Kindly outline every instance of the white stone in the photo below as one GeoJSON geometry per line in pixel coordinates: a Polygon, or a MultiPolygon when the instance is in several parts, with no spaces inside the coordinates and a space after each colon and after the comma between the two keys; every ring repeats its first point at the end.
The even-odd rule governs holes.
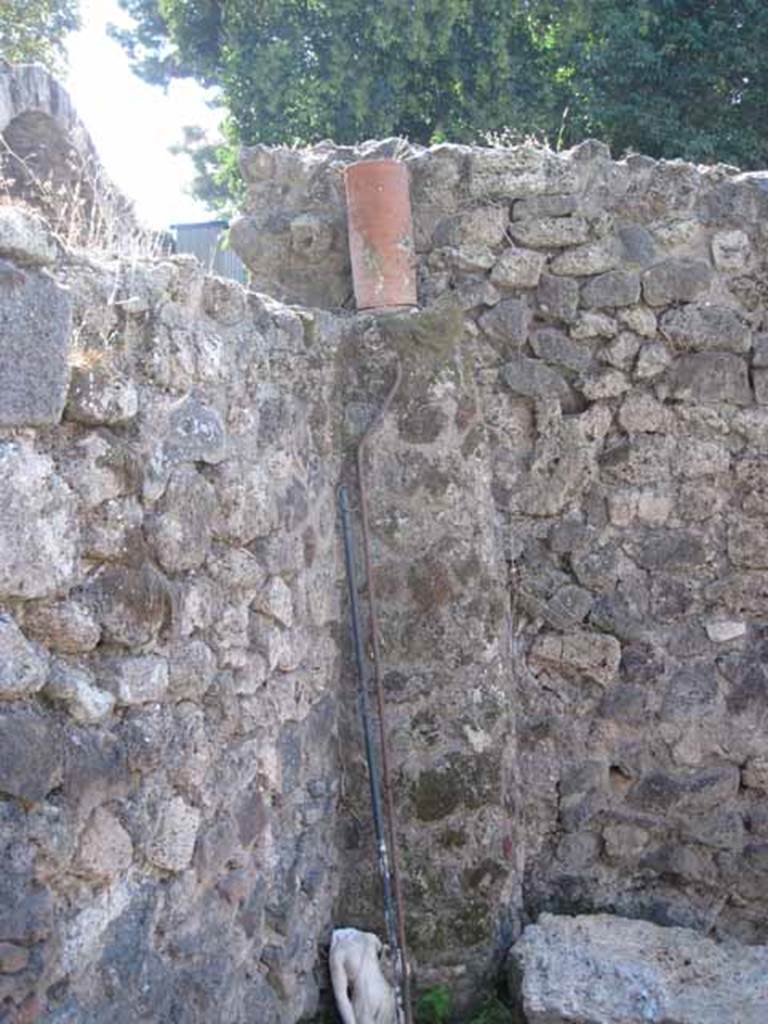
{"type": "Polygon", "coordinates": [[[649,307],[640,306],[618,309],[618,318],[629,330],[643,337],[654,337],[657,332],[657,316],[649,307]]]}
{"type": "Polygon", "coordinates": [[[161,805],[156,830],[149,844],[147,853],[150,861],[156,866],[165,870],[176,872],[185,870],[190,865],[201,818],[200,810],[186,803],[179,795],[161,805]]]}
{"type": "Polygon", "coordinates": [[[112,694],[94,685],[93,675],[87,670],[59,661],[53,665],[50,679],[45,689],[46,695],[65,704],[68,712],[75,720],[88,724],[92,724],[101,721],[111,713],[116,701],[112,694]]]}
{"type": "Polygon", "coordinates": [[[713,261],[717,269],[723,272],[741,273],[748,268],[750,262],[751,248],[749,239],[745,232],[737,230],[717,232],[713,237],[711,245],[713,261]]]}
{"type": "Polygon", "coordinates": [[[54,263],[57,257],[57,248],[53,237],[45,221],[37,214],[21,206],[9,205],[0,205],[0,256],[8,257],[24,264],[41,266],[54,263]]]}
{"type": "Polygon", "coordinates": [[[738,621],[721,620],[707,623],[705,629],[710,640],[716,643],[721,643],[730,641],[738,638],[746,634],[746,624],[742,621],[738,621]]]}
{"type": "Polygon", "coordinates": [[[169,683],[168,661],[164,658],[154,655],[128,656],[111,662],[108,668],[107,683],[114,692],[118,704],[126,706],[163,701],[168,691],[169,683]]]}
{"type": "Polygon", "coordinates": [[[617,332],[616,321],[611,317],[601,313],[585,312],[580,315],[576,324],[571,327],[570,332],[571,337],[578,340],[596,337],[613,338],[617,332]]]}
{"type": "Polygon", "coordinates": [[[544,913],[535,925],[529,925],[511,951],[511,962],[522,975],[522,1002],[527,1024],[648,1024],[661,1021],[677,1024],[764,1024],[768,1017],[768,947],[716,942],[688,929],[660,927],[647,921],[623,919],[606,914],[562,917],[544,913]]]}
{"type": "Polygon", "coordinates": [[[544,254],[525,249],[511,247],[503,252],[493,268],[491,275],[491,281],[495,284],[502,287],[518,287],[525,288],[537,286],[546,261],[544,254]]]}
{"type": "Polygon", "coordinates": [[[48,662],[43,651],[30,643],[9,615],[0,612],[0,700],[13,700],[29,696],[37,692],[44,686],[48,672],[48,662]]]}
{"type": "Polygon", "coordinates": [[[98,807],[94,812],[81,838],[75,864],[76,872],[102,880],[112,880],[127,870],[132,863],[133,849],[131,838],[119,821],[110,811],[103,807],[98,807]]]}
{"type": "Polygon", "coordinates": [[[263,615],[274,620],[280,625],[289,629],[293,624],[293,601],[291,589],[280,576],[273,576],[262,590],[255,596],[252,607],[263,615]]]}
{"type": "Polygon", "coordinates": [[[76,563],[78,530],[75,519],[75,503],[71,491],[55,472],[51,459],[12,442],[0,443],[0,591],[0,597],[38,598],[52,596],[68,588],[72,581],[76,563]]]}

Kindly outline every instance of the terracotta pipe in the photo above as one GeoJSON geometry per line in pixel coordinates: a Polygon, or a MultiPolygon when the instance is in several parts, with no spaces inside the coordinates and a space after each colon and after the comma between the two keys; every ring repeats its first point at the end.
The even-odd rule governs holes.
{"type": "Polygon", "coordinates": [[[348,217],[349,242],[356,306],[359,311],[389,311],[413,308],[417,303],[415,260],[408,171],[405,165],[397,160],[386,159],[357,162],[348,166],[345,171],[348,217]]]}

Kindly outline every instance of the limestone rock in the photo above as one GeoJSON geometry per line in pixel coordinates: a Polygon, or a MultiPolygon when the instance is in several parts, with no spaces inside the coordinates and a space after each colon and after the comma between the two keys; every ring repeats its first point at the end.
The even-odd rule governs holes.
{"type": "Polygon", "coordinates": [[[492,205],[485,205],[461,212],[446,218],[437,225],[433,238],[434,245],[447,246],[460,249],[467,247],[481,247],[496,248],[504,242],[509,221],[509,212],[506,206],[492,205]]]}
{"type": "Polygon", "coordinates": [[[581,314],[570,330],[571,337],[581,340],[598,337],[611,338],[615,336],[618,330],[616,322],[612,317],[599,313],[586,312],[581,314]]]}
{"type": "Polygon", "coordinates": [[[40,801],[60,783],[63,769],[63,753],[60,733],[52,717],[32,709],[0,704],[0,793],[32,802],[40,801]]]}
{"type": "Polygon", "coordinates": [[[643,337],[655,337],[657,330],[657,318],[653,311],[644,306],[636,306],[618,310],[618,319],[632,332],[643,337]]]}
{"type": "Polygon", "coordinates": [[[103,881],[109,881],[119,876],[131,866],[133,854],[133,845],[130,837],[114,814],[104,807],[99,807],[93,813],[81,837],[74,869],[80,874],[103,881]]]}
{"type": "Polygon", "coordinates": [[[523,344],[527,338],[529,319],[529,313],[525,303],[517,299],[505,299],[498,303],[490,310],[482,315],[479,321],[480,328],[492,339],[513,344],[523,344]]]}
{"type": "Polygon", "coordinates": [[[562,248],[578,245],[587,242],[589,235],[588,223],[580,216],[566,217],[548,217],[513,221],[509,229],[512,238],[521,245],[536,248],[562,248]]]}
{"type": "Polygon", "coordinates": [[[601,274],[613,270],[619,265],[621,258],[620,248],[616,240],[609,239],[585,244],[568,250],[556,256],[550,263],[550,269],[553,274],[583,276],[601,274]]]}
{"type": "Polygon", "coordinates": [[[532,349],[538,357],[546,362],[562,366],[575,371],[584,371],[590,366],[592,359],[589,349],[570,340],[559,331],[552,329],[541,329],[532,335],[530,341],[532,349]]]}
{"type": "Polygon", "coordinates": [[[561,320],[570,323],[576,320],[579,295],[578,283],[573,280],[548,274],[542,274],[536,294],[538,312],[548,320],[561,320]]]}
{"type": "Polygon", "coordinates": [[[47,224],[39,214],[20,206],[2,205],[0,209],[0,256],[11,258],[22,264],[32,266],[42,266],[54,263],[57,257],[57,249],[55,241],[47,224]]]}
{"type": "Polygon", "coordinates": [[[578,178],[575,166],[548,151],[526,146],[518,146],[508,149],[489,149],[472,151],[469,161],[469,194],[474,197],[500,197],[519,198],[545,196],[552,194],[575,192],[578,186],[578,178]]]}
{"type": "Polygon", "coordinates": [[[670,374],[672,393],[676,399],[688,402],[704,404],[729,403],[742,406],[751,404],[752,397],[745,360],[735,355],[717,352],[708,352],[685,355],[676,360],[670,374]]]}
{"type": "Polygon", "coordinates": [[[669,258],[649,268],[642,276],[643,297],[650,306],[662,306],[677,302],[691,302],[709,289],[712,279],[712,272],[709,265],[700,260],[685,258],[669,258]]]}
{"type": "Polygon", "coordinates": [[[64,704],[74,720],[87,724],[97,723],[108,717],[116,704],[113,695],[96,686],[93,674],[85,669],[57,659],[53,664],[49,680],[45,690],[47,696],[64,704]]]}
{"type": "Polygon", "coordinates": [[[106,566],[95,575],[84,590],[83,598],[101,626],[104,638],[126,647],[142,647],[152,642],[157,636],[170,612],[171,594],[165,579],[147,562],[143,567],[106,566]]]}
{"type": "Polygon", "coordinates": [[[635,368],[635,376],[642,380],[652,379],[661,375],[672,364],[672,357],[666,346],[660,342],[652,342],[640,347],[635,368]]]}
{"type": "Polygon", "coordinates": [[[114,693],[117,704],[127,706],[161,702],[165,699],[169,686],[169,671],[167,659],[154,655],[140,655],[111,660],[104,668],[103,683],[114,693]]]}
{"type": "Polygon", "coordinates": [[[195,469],[189,466],[182,466],[173,471],[164,494],[149,518],[146,527],[147,536],[154,548],[161,566],[169,573],[179,572],[199,567],[204,561],[210,546],[216,499],[214,489],[195,469]]]}
{"type": "MultiPolygon", "coordinates": [[[[72,315],[70,294],[45,273],[18,270],[14,283],[4,284],[0,275],[0,427],[39,426],[58,423],[63,412],[69,378],[68,356],[72,315]]],[[[0,206],[0,240],[2,235],[2,215],[10,207],[0,206]]]]}
{"type": "Polygon", "coordinates": [[[78,536],[73,497],[69,489],[55,473],[50,459],[14,442],[0,443],[0,493],[3,497],[0,507],[0,597],[40,598],[56,595],[71,583],[74,575],[78,536]]]}
{"type": "Polygon", "coordinates": [[[183,871],[188,867],[191,861],[201,817],[199,809],[191,806],[180,796],[175,796],[160,806],[155,833],[150,842],[147,854],[152,863],[164,870],[174,872],[183,871]]]}
{"type": "Polygon", "coordinates": [[[501,371],[501,378],[510,390],[519,395],[537,398],[545,397],[557,398],[566,403],[571,402],[571,390],[563,377],[555,370],[536,360],[520,355],[515,355],[507,360],[501,371]]]}
{"type": "Polygon", "coordinates": [[[138,410],[138,396],[135,384],[130,380],[118,374],[97,366],[92,368],[86,367],[77,367],[73,369],[66,407],[68,419],[89,425],[97,425],[102,424],[113,425],[127,422],[134,418],[138,410]]]}
{"type": "Polygon", "coordinates": [[[37,692],[44,686],[48,672],[48,662],[42,651],[28,641],[11,617],[0,612],[0,700],[13,700],[29,696],[37,692]]]}
{"type": "Polygon", "coordinates": [[[513,205],[513,211],[512,215],[514,220],[521,220],[546,217],[566,216],[578,212],[579,204],[579,197],[575,195],[542,195],[516,201],[513,205]]]}
{"type": "Polygon", "coordinates": [[[613,683],[617,675],[621,654],[621,645],[615,637],[602,634],[578,631],[561,635],[544,635],[537,638],[532,648],[529,661],[530,665],[545,669],[550,668],[568,675],[583,676],[604,687],[613,683]]]}
{"type": "Polygon", "coordinates": [[[720,231],[713,235],[711,244],[713,261],[717,269],[726,273],[741,273],[748,269],[751,256],[751,247],[749,238],[743,230],[720,231]]]}
{"type": "Polygon", "coordinates": [[[581,299],[582,305],[588,308],[610,308],[635,305],[640,298],[640,282],[636,274],[627,271],[614,270],[599,275],[586,282],[581,291],[581,299]]]}
{"type": "Polygon", "coordinates": [[[678,349],[699,351],[716,350],[744,354],[749,351],[751,344],[751,333],[746,323],[731,308],[712,305],[699,306],[689,305],[670,310],[663,315],[660,322],[661,333],[678,349]]]}
{"type": "Polygon", "coordinates": [[[491,282],[499,287],[520,288],[529,288],[537,286],[547,258],[542,254],[534,251],[512,247],[505,250],[496,262],[491,273],[491,282]]]}
{"type": "Polygon", "coordinates": [[[684,928],[663,928],[647,921],[626,919],[605,914],[563,917],[543,913],[536,925],[529,925],[511,951],[511,963],[522,977],[522,1005],[528,1024],[646,1024],[650,1021],[673,1021],[677,1024],[724,1024],[727,1020],[744,1024],[761,1024],[768,1013],[768,950],[764,947],[721,944],[684,928]]]}
{"type": "Polygon", "coordinates": [[[68,654],[84,653],[93,650],[98,644],[101,632],[98,623],[87,607],[79,601],[73,599],[54,602],[36,602],[27,608],[24,623],[26,631],[33,637],[58,652],[68,654]]]}

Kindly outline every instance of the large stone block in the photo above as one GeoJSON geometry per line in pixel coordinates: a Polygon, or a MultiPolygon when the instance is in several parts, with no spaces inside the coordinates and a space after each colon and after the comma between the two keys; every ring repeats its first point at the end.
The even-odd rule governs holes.
{"type": "Polygon", "coordinates": [[[58,423],[63,412],[69,377],[68,352],[71,328],[71,300],[68,291],[62,288],[46,273],[19,269],[12,280],[0,272],[0,427],[35,426],[58,423]]]}
{"type": "Polygon", "coordinates": [[[0,445],[0,597],[38,598],[52,596],[64,590],[71,583],[75,569],[78,539],[74,500],[71,491],[55,473],[51,460],[17,443],[7,442],[0,445]]]}
{"type": "Polygon", "coordinates": [[[749,351],[751,343],[751,333],[749,327],[732,308],[713,305],[696,306],[689,305],[678,308],[671,309],[662,316],[660,323],[661,332],[676,348],[692,350],[715,350],[732,352],[738,354],[745,354],[749,351]]]}
{"type": "Polygon", "coordinates": [[[652,306],[661,306],[677,302],[690,302],[709,289],[712,279],[712,271],[708,264],[700,260],[685,258],[669,258],[648,269],[642,276],[643,294],[646,302],[652,306]]]}
{"type": "Polygon", "coordinates": [[[0,707],[0,793],[34,802],[42,800],[46,794],[60,783],[63,767],[63,753],[60,731],[50,715],[44,715],[26,708],[9,707],[7,711],[0,707]]]}
{"type": "Polygon", "coordinates": [[[768,948],[719,943],[687,929],[660,927],[647,921],[629,920],[604,914],[565,917],[543,914],[536,925],[529,926],[510,952],[513,987],[519,989],[527,1024],[645,1024],[663,1021],[678,1024],[762,1024],[768,1017],[768,948]]]}
{"type": "Polygon", "coordinates": [[[688,402],[707,404],[730,403],[736,405],[750,405],[752,400],[746,362],[735,355],[717,351],[685,355],[675,361],[670,375],[673,396],[677,399],[688,402]]]}

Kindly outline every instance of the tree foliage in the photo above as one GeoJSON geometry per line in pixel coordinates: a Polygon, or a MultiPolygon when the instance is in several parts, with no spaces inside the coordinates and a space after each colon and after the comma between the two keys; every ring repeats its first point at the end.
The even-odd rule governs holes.
{"type": "MultiPolygon", "coordinates": [[[[731,162],[748,168],[768,165],[768,6],[764,0],[379,0],[374,5],[355,0],[119,0],[136,21],[136,31],[118,33],[140,75],[155,83],[186,75],[220,87],[229,142],[294,143],[330,138],[343,143],[376,136],[403,135],[415,141],[476,141],[493,132],[540,136],[555,145],[567,145],[593,134],[610,143],[617,154],[631,148],[655,156],[731,162]]],[[[198,163],[218,159],[198,146],[198,163]]]]}
{"type": "Polygon", "coordinates": [[[67,33],[79,27],[79,0],[1,0],[0,5],[0,57],[12,63],[41,63],[55,71],[61,69],[64,59],[64,41],[67,33]]]}

